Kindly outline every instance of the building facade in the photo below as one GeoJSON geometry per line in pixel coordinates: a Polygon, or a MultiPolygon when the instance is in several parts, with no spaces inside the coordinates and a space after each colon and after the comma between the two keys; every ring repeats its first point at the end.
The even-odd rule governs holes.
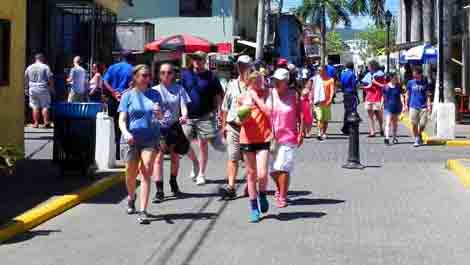
{"type": "Polygon", "coordinates": [[[256,37],[257,11],[257,1],[249,0],[157,0],[150,1],[143,0],[133,0],[133,6],[124,8],[119,12],[118,19],[122,21],[149,22],[155,25],[155,38],[177,34],[188,34],[200,37],[208,40],[214,43],[221,43],[226,42],[234,44],[236,39],[255,41],[256,37]]]}
{"type": "Polygon", "coordinates": [[[0,145],[13,144],[21,148],[24,146],[23,126],[24,116],[23,102],[24,94],[24,77],[26,42],[25,38],[26,34],[26,0],[2,0],[0,3],[0,130],[3,134],[0,138],[0,145]]]}

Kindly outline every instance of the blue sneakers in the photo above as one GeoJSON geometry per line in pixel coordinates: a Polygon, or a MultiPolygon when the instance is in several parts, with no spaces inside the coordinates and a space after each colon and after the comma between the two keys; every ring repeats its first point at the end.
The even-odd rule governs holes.
{"type": "Polygon", "coordinates": [[[256,223],[260,221],[261,219],[261,214],[259,210],[257,209],[252,210],[254,209],[252,209],[250,213],[250,222],[252,223],[256,223]]]}

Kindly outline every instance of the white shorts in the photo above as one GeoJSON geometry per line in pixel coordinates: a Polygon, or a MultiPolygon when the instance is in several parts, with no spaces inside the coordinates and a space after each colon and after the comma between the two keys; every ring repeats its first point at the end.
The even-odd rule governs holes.
{"type": "Polygon", "coordinates": [[[382,105],[381,102],[365,102],[365,110],[368,111],[370,110],[375,111],[380,111],[382,109],[382,105]]]}
{"type": "Polygon", "coordinates": [[[290,174],[291,174],[294,168],[294,164],[295,156],[297,150],[297,146],[291,145],[279,144],[279,145],[275,153],[272,155],[270,173],[282,171],[280,172],[286,172],[290,174]]]}

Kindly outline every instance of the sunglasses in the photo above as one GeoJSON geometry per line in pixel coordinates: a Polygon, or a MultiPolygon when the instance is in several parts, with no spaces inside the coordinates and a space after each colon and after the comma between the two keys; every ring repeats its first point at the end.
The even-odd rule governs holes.
{"type": "Polygon", "coordinates": [[[150,74],[141,74],[141,77],[144,78],[150,78],[150,74]]]}
{"type": "Polygon", "coordinates": [[[161,71],[160,74],[163,75],[172,75],[173,73],[173,71],[161,71]]]}

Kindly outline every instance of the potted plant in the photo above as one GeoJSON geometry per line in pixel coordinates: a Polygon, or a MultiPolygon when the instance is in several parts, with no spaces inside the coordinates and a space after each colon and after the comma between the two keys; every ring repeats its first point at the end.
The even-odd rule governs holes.
{"type": "Polygon", "coordinates": [[[0,146],[0,175],[4,174],[6,175],[10,175],[13,173],[16,163],[19,159],[23,159],[24,155],[23,151],[18,147],[13,145],[7,145],[3,146],[0,146]]]}

